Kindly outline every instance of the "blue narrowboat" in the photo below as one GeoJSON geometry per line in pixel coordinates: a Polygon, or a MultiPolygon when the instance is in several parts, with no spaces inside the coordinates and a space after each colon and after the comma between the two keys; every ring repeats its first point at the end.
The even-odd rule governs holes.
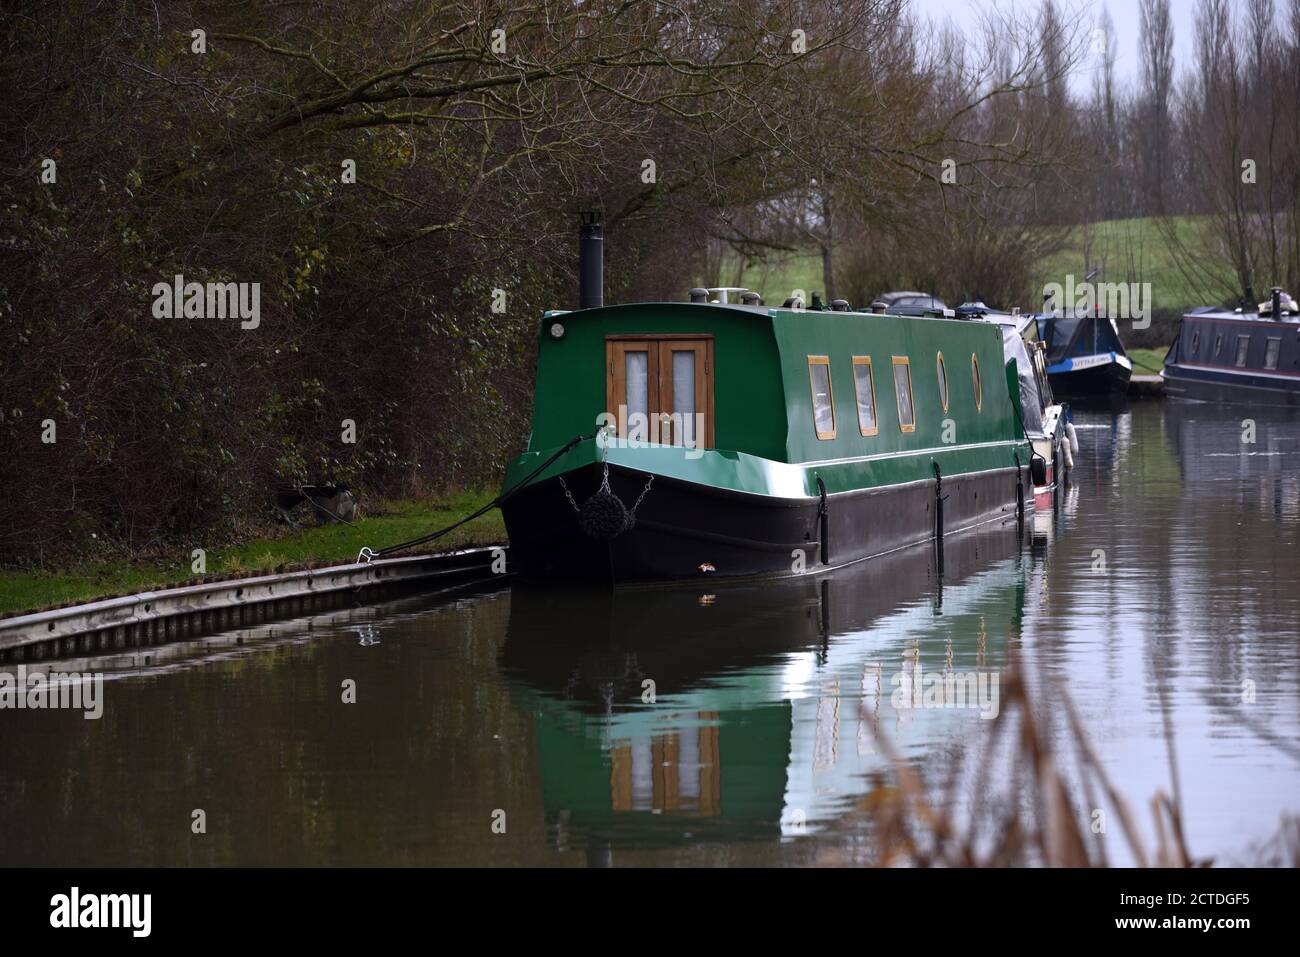
{"type": "Polygon", "coordinates": [[[1120,339],[1118,328],[1113,318],[1084,312],[1064,315],[1049,314],[1036,317],[1041,339],[1046,345],[1047,371],[1054,394],[1070,399],[1107,398],[1126,395],[1132,372],[1132,364],[1120,339]]]}
{"type": "Polygon", "coordinates": [[[1177,337],[1165,358],[1164,376],[1167,395],[1202,400],[1285,406],[1300,406],[1300,305],[1281,289],[1275,287],[1269,300],[1254,307],[1240,307],[1234,310],[1203,308],[1183,316],[1177,337]]]}

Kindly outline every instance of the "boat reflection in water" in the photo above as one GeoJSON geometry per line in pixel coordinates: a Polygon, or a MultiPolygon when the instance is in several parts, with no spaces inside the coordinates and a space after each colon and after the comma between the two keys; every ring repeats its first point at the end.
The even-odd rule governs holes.
{"type": "Polygon", "coordinates": [[[881,731],[906,758],[930,754],[976,732],[996,709],[997,676],[1010,642],[1019,641],[1026,577],[1013,524],[947,540],[943,578],[937,576],[933,547],[921,547],[826,574],[778,582],[630,589],[599,593],[515,588],[502,664],[521,703],[534,714],[547,820],[557,846],[586,841],[589,848],[755,839],[812,834],[860,805],[887,766],[875,736],[881,731]],[[936,674],[967,677],[987,692],[982,711],[974,690],[962,707],[895,707],[894,694],[936,674]]]}
{"type": "Polygon", "coordinates": [[[1182,399],[1165,403],[1164,430],[1177,460],[1184,489],[1207,501],[1208,510],[1222,511],[1222,502],[1208,504],[1211,498],[1233,497],[1245,507],[1257,503],[1266,510],[1274,510],[1277,518],[1295,521],[1300,500],[1300,409],[1263,406],[1252,408],[1233,406],[1235,414],[1225,417],[1219,406],[1182,399]]]}
{"type": "Polygon", "coordinates": [[[1217,404],[1175,400],[1165,403],[1165,433],[1176,455],[1183,481],[1218,485],[1223,490],[1252,490],[1275,481],[1294,485],[1300,460],[1300,410],[1267,406],[1231,406],[1236,415],[1225,416],[1217,404]]]}

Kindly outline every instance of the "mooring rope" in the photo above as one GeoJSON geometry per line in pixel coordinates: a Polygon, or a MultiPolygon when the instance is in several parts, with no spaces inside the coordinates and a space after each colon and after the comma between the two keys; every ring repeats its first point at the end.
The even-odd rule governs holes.
{"type": "Polygon", "coordinates": [[[364,547],[358,557],[359,562],[367,562],[375,558],[383,558],[403,550],[430,542],[500,506],[519,490],[570,450],[583,441],[594,438],[597,433],[593,433],[574,437],[525,477],[503,492],[490,502],[464,518],[450,525],[431,533],[375,551],[364,547]]]}

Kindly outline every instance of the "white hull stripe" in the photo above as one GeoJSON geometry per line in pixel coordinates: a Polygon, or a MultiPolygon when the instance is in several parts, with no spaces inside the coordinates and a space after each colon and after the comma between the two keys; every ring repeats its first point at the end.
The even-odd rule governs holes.
{"type": "Polygon", "coordinates": [[[1132,370],[1131,361],[1125,356],[1110,352],[1111,353],[1074,358],[1068,358],[1047,368],[1048,374],[1056,374],[1098,367],[1111,364],[1117,364],[1124,368],[1132,370]]]}

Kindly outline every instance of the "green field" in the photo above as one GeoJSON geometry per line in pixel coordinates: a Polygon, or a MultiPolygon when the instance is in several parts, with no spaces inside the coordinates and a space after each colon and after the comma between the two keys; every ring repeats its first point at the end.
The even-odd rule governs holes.
{"type": "MultiPolygon", "coordinates": [[[[1079,284],[1092,268],[1101,268],[1096,282],[1150,282],[1153,308],[1177,310],[1207,304],[1180,271],[1171,251],[1154,218],[1104,221],[1086,226],[1060,227],[1066,234],[1062,250],[1042,260],[1032,276],[1032,288],[1039,289],[1051,281],[1065,285],[1069,275],[1079,284]]],[[[724,259],[720,279],[724,285],[739,285],[759,291],[770,304],[782,302],[795,289],[802,289],[808,294],[823,290],[821,257],[817,250],[770,253],[767,261],[739,269],[739,258],[732,256],[724,259]]],[[[1179,242],[1193,243],[1198,217],[1180,217],[1171,221],[1179,242]]],[[[1226,267],[1219,280],[1227,290],[1236,288],[1232,272],[1226,267]]],[[[1027,309],[1037,306],[1036,301],[1018,304],[1027,309]]]]}
{"type": "MultiPolygon", "coordinates": [[[[1078,227],[1069,227],[1066,244],[1061,251],[1045,259],[1036,271],[1035,286],[1039,288],[1050,282],[1065,284],[1067,275],[1073,275],[1075,283],[1081,283],[1090,269],[1100,268],[1097,282],[1142,282],[1151,284],[1152,308],[1178,310],[1214,303],[1204,301],[1215,294],[1209,290],[1197,291],[1179,269],[1176,258],[1153,218],[1109,221],[1078,227]]],[[[1178,243],[1195,244],[1199,217],[1181,217],[1171,221],[1178,243]]],[[[1222,295],[1236,286],[1232,269],[1225,267],[1217,280],[1225,287],[1217,294],[1222,295]]]]}
{"type": "Polygon", "coordinates": [[[1125,349],[1133,364],[1133,375],[1139,375],[1162,374],[1164,356],[1167,351],[1167,347],[1158,349],[1125,349]]]}
{"type": "MultiPolygon", "coordinates": [[[[289,530],[282,536],[255,539],[235,547],[209,550],[205,556],[209,579],[280,570],[287,566],[323,565],[353,562],[363,545],[376,549],[405,541],[449,525],[493,500],[493,491],[462,492],[437,502],[401,501],[380,504],[373,515],[358,518],[351,527],[337,523],[289,530]]],[[[110,561],[56,569],[0,571],[0,615],[131,593],[198,580],[192,571],[188,550],[171,560],[146,562],[110,561]]],[[[505,542],[506,536],[499,510],[493,510],[412,553],[443,551],[459,547],[505,542]]]]}
{"type": "MultiPolygon", "coordinates": [[[[739,285],[759,292],[769,304],[779,305],[797,289],[803,290],[808,300],[814,291],[824,293],[821,253],[814,249],[770,253],[764,262],[753,264],[743,270],[739,268],[739,258],[734,256],[725,259],[721,271],[721,284],[726,285],[739,285]]],[[[712,280],[705,280],[705,284],[712,284],[712,280]]]]}

